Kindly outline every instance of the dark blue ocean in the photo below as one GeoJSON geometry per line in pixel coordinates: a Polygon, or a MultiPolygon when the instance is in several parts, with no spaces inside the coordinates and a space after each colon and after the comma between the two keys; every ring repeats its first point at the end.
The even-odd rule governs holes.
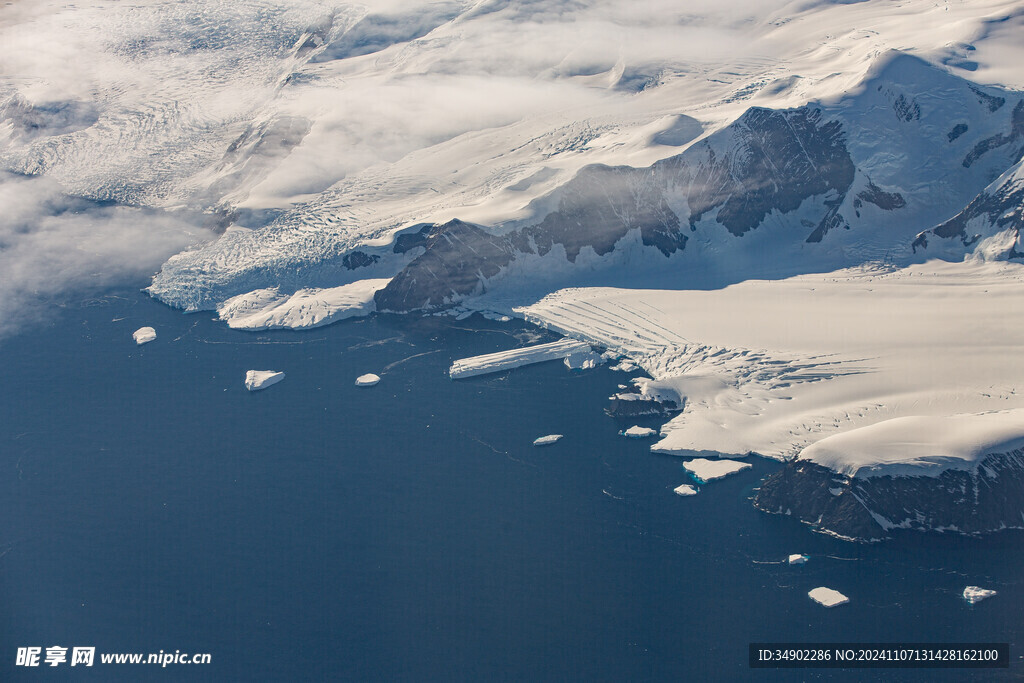
{"type": "Polygon", "coordinates": [[[855,545],[818,535],[793,520],[756,512],[748,501],[755,486],[780,465],[752,458],[753,469],[705,486],[697,497],[681,498],[671,490],[688,479],[678,458],[650,454],[648,442],[623,439],[616,432],[632,424],[606,417],[607,397],[627,376],[604,368],[573,374],[558,362],[454,382],[446,375],[451,360],[553,338],[522,323],[380,316],[304,332],[248,333],[230,330],[206,313],[184,316],[132,290],[66,306],[18,336],[0,340],[0,680],[443,680],[966,680],[968,671],[750,671],[746,651],[752,641],[1009,641],[1012,669],[977,673],[977,681],[1024,677],[1024,533],[1007,532],[980,539],[907,534],[880,545],[855,545]],[[210,652],[207,666],[102,665],[16,668],[17,647],[95,646],[98,653],[210,652]],[[284,370],[288,378],[263,392],[248,393],[242,383],[247,369],[284,370]],[[805,593],[822,584],[849,595],[852,603],[829,611],[811,602],[805,593]],[[970,607],[959,596],[967,583],[996,588],[999,596],[970,607]],[[130,334],[143,324],[157,327],[158,340],[137,348],[130,334]],[[357,389],[354,378],[370,371],[383,376],[376,388],[357,389]],[[566,435],[553,447],[534,448],[531,440],[548,432],[566,435]],[[812,556],[806,566],[791,567],[779,561],[797,551],[812,556]]]}

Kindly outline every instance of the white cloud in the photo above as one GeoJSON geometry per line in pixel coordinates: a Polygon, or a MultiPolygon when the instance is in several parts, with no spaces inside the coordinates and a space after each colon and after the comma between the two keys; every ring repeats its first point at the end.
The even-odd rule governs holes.
{"type": "Polygon", "coordinates": [[[156,271],[165,259],[210,234],[171,216],[135,208],[105,207],[66,197],[55,182],[42,178],[25,178],[6,175],[0,177],[0,244],[0,337],[20,328],[25,322],[45,317],[45,307],[55,298],[69,291],[83,292],[142,279],[156,271]]]}

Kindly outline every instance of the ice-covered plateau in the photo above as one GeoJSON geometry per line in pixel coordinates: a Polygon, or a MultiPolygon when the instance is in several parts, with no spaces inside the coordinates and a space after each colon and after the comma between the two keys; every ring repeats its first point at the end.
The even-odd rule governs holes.
{"type": "MultiPolygon", "coordinates": [[[[306,320],[291,311],[311,295],[363,281],[377,311],[410,312],[458,306],[518,316],[628,358],[651,376],[613,398],[613,409],[671,416],[653,450],[687,456],[758,455],[791,460],[828,437],[889,422],[892,430],[910,429],[900,418],[944,419],[1024,409],[1014,369],[1023,349],[1020,227],[1024,197],[1024,104],[1016,69],[1000,50],[1017,43],[1020,3],[991,1],[946,6],[913,0],[903,7],[915,21],[894,21],[888,3],[818,3],[750,23],[750,44],[779,46],[772,59],[747,58],[696,68],[663,69],[632,94],[631,109],[593,102],[594,115],[580,109],[474,132],[353,174],[313,197],[292,203],[256,231],[233,226],[217,240],[169,259],[149,288],[155,297],[180,308],[228,310],[228,320],[306,320]]],[[[852,476],[802,457],[783,470],[791,481],[767,507],[803,517],[798,507],[837,500],[852,522],[836,529],[814,517],[820,528],[848,538],[875,538],[894,526],[974,532],[1021,525],[1020,496],[1009,496],[1019,473],[1012,457],[990,462],[993,451],[976,468],[955,457],[881,476],[852,476]],[[865,506],[850,489],[897,482],[865,506]],[[899,516],[900,497],[915,496],[913,520],[899,516]],[[972,485],[1000,486],[1007,496],[976,496],[972,485]],[[958,497],[942,482],[971,476],[958,497]]],[[[389,68],[388,77],[422,73],[436,49],[473,30],[478,14],[469,12],[450,25],[444,17],[429,35],[359,62],[359,69],[389,68]]],[[[302,140],[303,125],[271,117],[239,139],[239,149],[258,149],[263,136],[302,140]]],[[[585,80],[587,87],[623,87],[628,65],[585,80]]],[[[313,71],[298,65],[294,83],[339,75],[326,57],[313,71]]],[[[327,31],[312,53],[336,53],[339,33],[327,31]]],[[[244,160],[225,160],[226,168],[244,169],[244,160]]]]}

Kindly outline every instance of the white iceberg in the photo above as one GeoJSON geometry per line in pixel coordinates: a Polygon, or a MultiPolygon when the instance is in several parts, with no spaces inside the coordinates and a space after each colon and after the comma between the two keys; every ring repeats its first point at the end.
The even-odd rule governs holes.
{"type": "Polygon", "coordinates": [[[977,586],[966,586],[963,591],[963,597],[968,603],[973,604],[985,599],[996,595],[997,591],[989,589],[985,589],[977,586]]]}
{"type": "Polygon", "coordinates": [[[449,372],[451,378],[462,378],[502,371],[546,361],[562,359],[576,352],[590,351],[589,344],[570,339],[563,339],[554,342],[456,360],[451,366],[449,372]]]}
{"type": "Polygon", "coordinates": [[[285,372],[249,370],[246,374],[245,385],[249,391],[255,391],[267,388],[283,380],[285,376],[285,372]]]}
{"type": "Polygon", "coordinates": [[[751,467],[751,464],[729,460],[711,460],[703,458],[697,458],[687,462],[683,465],[686,470],[690,472],[699,483],[703,483],[725,477],[751,467]]]}
{"type": "Polygon", "coordinates": [[[367,387],[376,385],[380,381],[380,377],[375,374],[369,373],[359,376],[355,381],[355,385],[361,387],[367,387]]]}
{"type": "Polygon", "coordinates": [[[684,484],[675,488],[674,491],[677,495],[684,496],[692,496],[697,494],[698,490],[693,486],[688,484],[684,484]]]}
{"type": "Polygon", "coordinates": [[[645,438],[653,436],[657,434],[657,431],[651,428],[636,426],[636,425],[619,432],[620,435],[631,438],[645,438]]]}
{"type": "Polygon", "coordinates": [[[154,328],[147,326],[140,328],[133,333],[133,338],[138,346],[155,340],[157,336],[154,328]]]}
{"type": "Polygon", "coordinates": [[[788,558],[788,563],[791,565],[803,564],[807,562],[809,558],[805,555],[799,554],[791,554],[788,558]]]}
{"type": "Polygon", "coordinates": [[[808,592],[808,596],[813,600],[824,606],[829,608],[848,603],[850,598],[837,591],[826,587],[817,587],[808,592]]]}
{"type": "Polygon", "coordinates": [[[602,357],[594,352],[589,348],[574,351],[564,357],[564,363],[569,370],[585,370],[594,368],[602,362],[602,357]]]}
{"type": "Polygon", "coordinates": [[[533,446],[542,446],[549,445],[553,444],[559,440],[564,436],[560,434],[552,434],[544,436],[538,438],[533,441],[533,446]]]}

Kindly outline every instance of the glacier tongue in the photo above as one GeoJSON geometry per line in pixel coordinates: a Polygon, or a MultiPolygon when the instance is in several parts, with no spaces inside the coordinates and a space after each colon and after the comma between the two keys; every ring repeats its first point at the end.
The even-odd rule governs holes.
{"type": "Polygon", "coordinates": [[[276,288],[257,290],[230,298],[217,307],[218,316],[233,329],[262,330],[278,328],[303,329],[318,327],[352,317],[365,316],[374,310],[373,295],[387,284],[388,279],[368,279],[333,288],[321,289],[302,289],[292,294],[280,294],[276,288]]]}

